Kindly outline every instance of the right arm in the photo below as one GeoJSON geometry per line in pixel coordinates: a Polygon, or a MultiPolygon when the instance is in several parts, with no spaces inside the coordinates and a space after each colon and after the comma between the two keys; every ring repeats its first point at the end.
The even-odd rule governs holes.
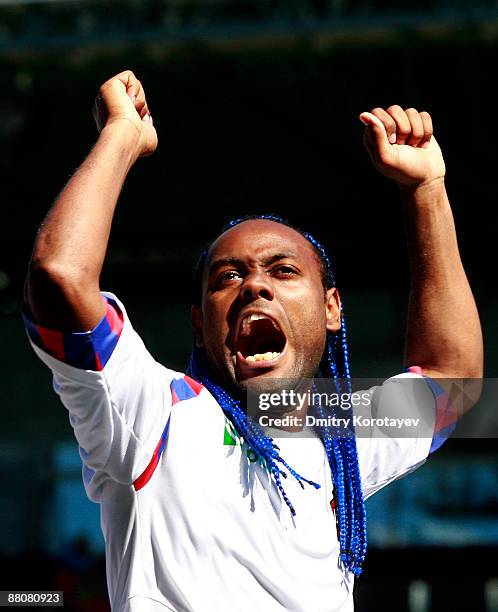
{"type": "Polygon", "coordinates": [[[100,136],[94,148],[63,190],[47,216],[36,240],[25,286],[25,321],[30,342],[36,354],[52,371],[54,389],[67,409],[86,469],[85,479],[91,499],[98,499],[100,482],[108,477],[120,483],[131,484],[157,462],[158,443],[166,430],[172,403],[170,385],[178,374],[164,368],[154,360],[132,326],[121,303],[111,293],[104,297],[99,290],[99,281],[116,203],[128,172],[138,157],[153,153],[157,145],[157,137],[140,83],[129,70],[108,80],[100,89],[95,111],[100,136]]]}
{"type": "Polygon", "coordinates": [[[142,86],[131,71],[124,71],[102,84],[96,104],[95,115],[101,135],[92,151],[70,180],[57,199],[47,216],[36,239],[25,285],[25,302],[33,317],[38,323],[48,328],[75,331],[86,331],[95,327],[105,314],[106,306],[99,292],[99,280],[106,252],[115,207],[126,176],[138,157],[152,154],[157,146],[157,136],[153,126],[142,86]]]}

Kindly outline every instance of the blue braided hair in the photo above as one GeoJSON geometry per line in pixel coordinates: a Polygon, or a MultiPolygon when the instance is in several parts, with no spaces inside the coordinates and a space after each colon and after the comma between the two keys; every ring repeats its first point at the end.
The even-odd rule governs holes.
{"type": "MultiPolygon", "coordinates": [[[[331,470],[333,481],[341,561],[346,569],[357,575],[361,573],[367,546],[366,513],[362,491],[354,429],[339,433],[328,427],[320,427],[319,434],[324,446],[331,470]]],[[[240,399],[235,398],[213,380],[209,370],[206,351],[194,342],[188,372],[190,376],[203,384],[215,398],[239,434],[266,465],[284,501],[294,516],[295,510],[281,482],[290,474],[304,488],[304,483],[319,489],[319,485],[301,476],[280,456],[279,449],[254,420],[248,417],[240,399]]],[[[346,326],[343,309],[341,309],[341,329],[336,332],[327,332],[326,346],[319,366],[320,376],[333,380],[338,393],[352,393],[346,326]]],[[[295,227],[282,217],[270,214],[240,217],[227,223],[221,233],[245,221],[256,219],[273,221],[294,229],[310,242],[317,256],[321,267],[322,283],[325,289],[335,287],[335,280],[330,259],[323,245],[310,234],[295,227]]],[[[195,271],[195,288],[194,303],[200,304],[201,297],[202,275],[209,247],[201,253],[195,271]]],[[[320,405],[316,409],[318,417],[327,417],[324,409],[320,405]]]]}

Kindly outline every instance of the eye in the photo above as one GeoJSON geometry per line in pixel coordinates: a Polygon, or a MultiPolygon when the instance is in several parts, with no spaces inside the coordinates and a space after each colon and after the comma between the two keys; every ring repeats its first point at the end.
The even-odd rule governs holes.
{"type": "Polygon", "coordinates": [[[289,265],[283,264],[276,267],[272,270],[272,274],[278,276],[282,278],[289,278],[294,276],[297,274],[297,270],[291,266],[289,265]]]}
{"type": "Polygon", "coordinates": [[[236,270],[226,270],[219,275],[216,280],[216,284],[217,286],[226,282],[232,281],[237,279],[241,277],[241,273],[236,270]]]}

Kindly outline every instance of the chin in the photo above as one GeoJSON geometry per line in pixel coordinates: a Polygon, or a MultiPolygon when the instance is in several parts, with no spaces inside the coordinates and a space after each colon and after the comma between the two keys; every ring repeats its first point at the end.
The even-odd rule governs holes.
{"type": "Polygon", "coordinates": [[[302,368],[290,367],[281,367],[258,373],[253,373],[252,376],[238,380],[237,385],[239,389],[247,393],[276,393],[280,392],[284,389],[296,389],[300,387],[304,384],[306,386],[311,376],[306,372],[298,371],[302,368]]]}
{"type": "Polygon", "coordinates": [[[236,382],[240,390],[248,394],[269,393],[281,391],[284,385],[281,377],[277,377],[274,374],[270,375],[262,375],[236,382]]]}

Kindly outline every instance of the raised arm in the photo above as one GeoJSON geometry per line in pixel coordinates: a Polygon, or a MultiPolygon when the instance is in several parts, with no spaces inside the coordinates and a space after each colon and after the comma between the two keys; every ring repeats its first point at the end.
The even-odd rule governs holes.
{"type": "Polygon", "coordinates": [[[432,120],[429,114],[411,109],[403,110],[399,105],[385,109],[377,108],[359,115],[365,126],[364,142],[374,164],[380,173],[396,181],[401,191],[406,221],[408,248],[411,273],[411,285],[405,357],[406,365],[419,365],[427,376],[445,378],[478,378],[482,376],[483,360],[482,334],[475,302],[460,258],[452,213],[444,184],[445,166],[441,150],[433,134],[432,120]]]}
{"type": "Polygon", "coordinates": [[[141,83],[131,71],[124,71],[102,85],[95,103],[94,113],[100,135],[92,151],[67,184],[55,202],[44,221],[36,239],[25,285],[25,302],[35,320],[46,327],[62,330],[86,331],[95,327],[105,313],[105,307],[99,292],[99,280],[106,252],[115,207],[126,176],[138,157],[152,154],[157,146],[157,138],[141,83]]]}

